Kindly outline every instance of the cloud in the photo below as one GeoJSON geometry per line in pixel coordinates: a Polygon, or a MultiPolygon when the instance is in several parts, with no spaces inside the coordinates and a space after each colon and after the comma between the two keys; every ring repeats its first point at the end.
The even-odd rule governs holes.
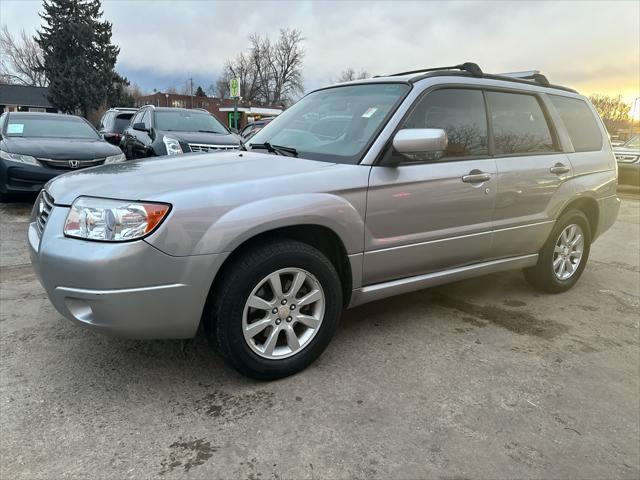
{"type": "MultiPolygon", "coordinates": [[[[476,61],[488,72],[540,69],[554,82],[592,91],[614,89],[629,95],[638,95],[640,45],[640,5],[637,1],[579,2],[453,2],[377,1],[323,2],[265,1],[261,2],[153,1],[103,1],[104,17],[113,23],[113,41],[122,48],[117,66],[145,87],[166,88],[165,82],[178,85],[191,75],[203,84],[213,83],[225,60],[247,47],[247,36],[254,32],[275,36],[280,28],[300,28],[304,33],[306,54],[304,76],[307,90],[335,79],[348,66],[380,74],[426,66],[446,65],[463,61],[476,61]]],[[[22,28],[32,32],[38,24],[39,2],[1,0],[0,20],[14,30],[22,28]]]]}

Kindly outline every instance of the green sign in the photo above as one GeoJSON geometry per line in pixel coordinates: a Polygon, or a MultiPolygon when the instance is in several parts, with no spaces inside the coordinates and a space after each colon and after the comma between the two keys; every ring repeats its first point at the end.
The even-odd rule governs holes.
{"type": "Polygon", "coordinates": [[[230,81],[230,97],[235,98],[239,98],[240,96],[240,82],[238,78],[232,78],[230,81]]]}

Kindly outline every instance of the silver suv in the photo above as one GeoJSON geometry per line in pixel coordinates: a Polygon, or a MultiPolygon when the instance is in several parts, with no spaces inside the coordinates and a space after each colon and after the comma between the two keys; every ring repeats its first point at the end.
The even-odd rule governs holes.
{"type": "Polygon", "coordinates": [[[416,71],[336,85],[313,91],[261,130],[239,151],[140,160],[70,173],[51,181],[40,194],[33,210],[28,239],[33,265],[54,306],[63,316],[99,331],[140,338],[190,338],[201,325],[214,346],[238,371],[261,380],[283,377],[303,369],[320,355],[337,329],[342,309],[439,284],[509,269],[522,269],[533,287],[556,294],[574,286],[584,269],[592,242],[614,223],[619,209],[616,162],[603,125],[589,102],[573,90],[552,85],[539,73],[485,75],[476,64],[416,71]]]}

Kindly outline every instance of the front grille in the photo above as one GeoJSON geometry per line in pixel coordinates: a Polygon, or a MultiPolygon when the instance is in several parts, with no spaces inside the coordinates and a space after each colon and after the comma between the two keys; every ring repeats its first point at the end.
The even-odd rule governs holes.
{"type": "Polygon", "coordinates": [[[226,150],[235,150],[240,147],[237,145],[225,145],[203,144],[189,144],[191,152],[210,152],[226,150]]]}
{"type": "Polygon", "coordinates": [[[71,170],[75,169],[84,168],[101,165],[105,162],[105,158],[100,158],[85,160],[73,160],[75,159],[62,160],[43,158],[38,158],[38,161],[46,166],[54,168],[67,169],[71,170]]]}
{"type": "Polygon", "coordinates": [[[36,225],[39,233],[42,234],[49,218],[52,209],[54,205],[54,199],[47,192],[43,190],[38,200],[38,203],[35,208],[37,208],[36,225]]]}

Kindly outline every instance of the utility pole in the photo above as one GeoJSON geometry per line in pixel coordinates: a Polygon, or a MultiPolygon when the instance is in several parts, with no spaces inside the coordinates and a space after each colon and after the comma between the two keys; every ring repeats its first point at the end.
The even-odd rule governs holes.
{"type": "Polygon", "coordinates": [[[191,109],[193,109],[193,79],[191,78],[189,78],[190,85],[190,89],[191,105],[191,109]]]}

